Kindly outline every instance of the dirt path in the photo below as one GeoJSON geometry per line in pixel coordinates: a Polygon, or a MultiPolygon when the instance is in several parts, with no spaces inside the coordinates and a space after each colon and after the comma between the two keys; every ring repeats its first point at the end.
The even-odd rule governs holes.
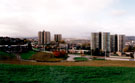
{"type": "Polygon", "coordinates": [[[94,66],[101,67],[135,67],[135,62],[133,61],[109,61],[99,60],[95,60],[84,62],[57,62],[53,63],[49,62],[36,62],[22,61],[17,61],[13,60],[15,61],[0,61],[0,63],[8,64],[12,64],[25,65],[37,65],[52,66],[92,66],[96,67],[94,66]]]}

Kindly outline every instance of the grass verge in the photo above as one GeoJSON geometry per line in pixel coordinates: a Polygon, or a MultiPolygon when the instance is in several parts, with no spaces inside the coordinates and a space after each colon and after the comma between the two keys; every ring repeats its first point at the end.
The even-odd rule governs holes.
{"type": "Polygon", "coordinates": [[[38,52],[32,51],[28,51],[30,52],[24,53],[21,54],[21,58],[26,60],[30,59],[32,55],[36,54],[38,52]]]}
{"type": "Polygon", "coordinates": [[[103,58],[94,58],[91,60],[106,60],[103,58]]]}
{"type": "Polygon", "coordinates": [[[75,57],[74,60],[77,61],[88,61],[88,59],[84,57],[75,57]]]}
{"type": "Polygon", "coordinates": [[[0,60],[12,59],[16,57],[14,56],[16,55],[8,53],[0,51],[0,60]]]}

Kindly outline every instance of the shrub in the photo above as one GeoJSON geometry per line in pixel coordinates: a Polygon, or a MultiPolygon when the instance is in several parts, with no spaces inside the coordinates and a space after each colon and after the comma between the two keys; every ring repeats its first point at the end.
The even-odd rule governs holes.
{"type": "Polygon", "coordinates": [[[64,51],[54,51],[53,53],[56,58],[62,58],[66,59],[68,57],[66,52],[64,51]]]}
{"type": "Polygon", "coordinates": [[[60,52],[58,51],[54,51],[53,53],[55,57],[59,57],[60,56],[60,52]]]}
{"type": "Polygon", "coordinates": [[[31,59],[34,60],[41,62],[49,62],[47,61],[52,62],[57,62],[63,60],[63,59],[58,58],[60,59],[56,58],[55,57],[53,53],[39,52],[34,55],[32,55],[31,59]]]}
{"type": "Polygon", "coordinates": [[[118,54],[114,54],[113,56],[120,56],[118,54]]]}

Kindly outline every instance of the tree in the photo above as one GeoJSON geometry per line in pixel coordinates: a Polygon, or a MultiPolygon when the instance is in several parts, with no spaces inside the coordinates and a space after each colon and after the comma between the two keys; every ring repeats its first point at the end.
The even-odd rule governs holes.
{"type": "Polygon", "coordinates": [[[134,52],[135,51],[135,47],[134,47],[130,45],[131,46],[126,47],[123,49],[125,53],[126,52],[134,52]]]}
{"type": "Polygon", "coordinates": [[[98,56],[100,56],[100,50],[97,48],[96,48],[93,53],[93,55],[98,56]]]}
{"type": "Polygon", "coordinates": [[[32,46],[30,41],[28,44],[28,49],[29,51],[32,50],[32,46]]]}
{"type": "Polygon", "coordinates": [[[128,47],[126,47],[122,50],[125,52],[128,52],[128,47]]]}
{"type": "Polygon", "coordinates": [[[59,43],[63,44],[67,43],[63,40],[59,41],[59,43]]]}

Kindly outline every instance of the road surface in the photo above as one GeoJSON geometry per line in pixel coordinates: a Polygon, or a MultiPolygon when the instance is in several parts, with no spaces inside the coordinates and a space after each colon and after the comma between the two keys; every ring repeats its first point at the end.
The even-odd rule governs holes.
{"type": "MultiPolygon", "coordinates": [[[[78,55],[70,54],[68,55],[69,57],[68,56],[67,61],[75,61],[74,58],[79,57],[81,57],[81,55],[78,55]]],[[[85,57],[89,59],[91,57],[89,56],[82,56],[85,57]]]]}

